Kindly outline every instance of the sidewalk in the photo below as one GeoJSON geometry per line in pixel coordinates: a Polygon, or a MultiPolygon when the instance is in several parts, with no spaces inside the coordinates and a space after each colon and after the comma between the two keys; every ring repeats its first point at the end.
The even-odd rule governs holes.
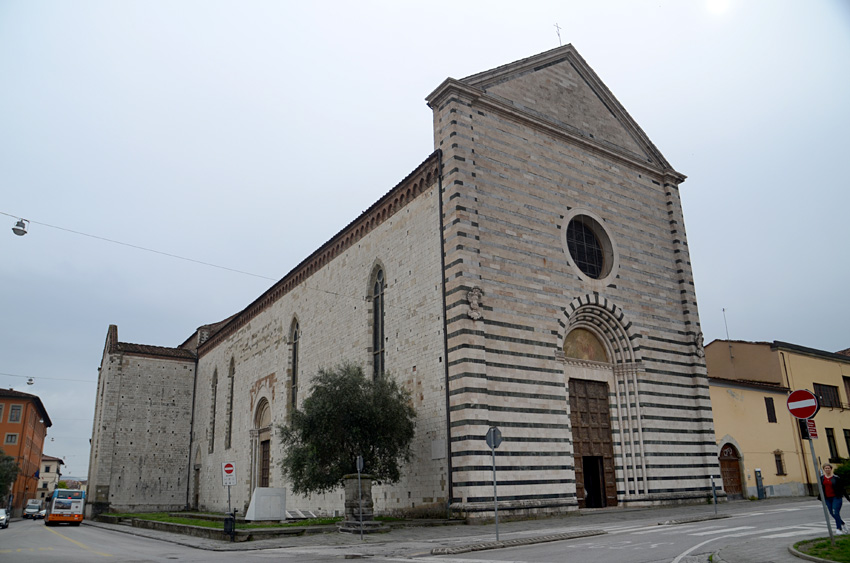
{"type": "MultiPolygon", "coordinates": [[[[389,533],[365,535],[334,533],[278,537],[273,539],[232,543],[113,524],[85,521],[83,524],[211,551],[242,551],[287,548],[302,549],[335,557],[355,558],[366,557],[412,557],[443,554],[452,555],[485,549],[496,549],[549,541],[561,541],[605,533],[603,527],[643,521],[649,524],[675,525],[681,523],[715,519],[714,507],[704,504],[687,506],[644,508],[621,508],[582,510],[567,515],[541,519],[499,523],[499,543],[495,542],[495,524],[480,524],[395,528],[389,533]]],[[[680,563],[706,563],[710,553],[715,553],[714,561],[729,563],[798,563],[802,560],[788,552],[790,542],[778,542],[769,549],[739,544],[714,552],[709,545],[697,556],[683,558],[680,563]]],[[[807,497],[796,499],[791,498],[771,499],[756,502],[744,501],[724,503],[718,506],[718,518],[728,517],[735,514],[787,503],[812,501],[807,497]]]]}

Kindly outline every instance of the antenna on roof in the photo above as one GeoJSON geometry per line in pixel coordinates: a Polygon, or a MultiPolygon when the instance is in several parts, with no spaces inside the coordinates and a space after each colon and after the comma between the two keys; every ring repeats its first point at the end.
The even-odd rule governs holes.
{"type": "Polygon", "coordinates": [[[556,32],[558,36],[559,44],[559,46],[562,46],[562,44],[560,32],[561,29],[557,22],[554,26],[556,28],[556,32]]]}
{"type": "Polygon", "coordinates": [[[724,322],[726,333],[726,337],[728,344],[729,350],[730,360],[734,358],[732,352],[732,347],[729,335],[727,319],[726,318],[726,312],[725,308],[722,308],[723,318],[724,316],[724,322]]]}

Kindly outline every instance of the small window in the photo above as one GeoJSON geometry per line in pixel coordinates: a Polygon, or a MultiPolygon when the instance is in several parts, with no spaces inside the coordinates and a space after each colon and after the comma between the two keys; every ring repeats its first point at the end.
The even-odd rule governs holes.
{"type": "Polygon", "coordinates": [[[833,428],[825,428],[829,450],[829,454],[830,456],[829,461],[832,463],[837,463],[839,460],[839,456],[837,450],[837,446],[836,442],[833,428]]]}
{"type": "Polygon", "coordinates": [[[44,471],[45,473],[49,473],[51,468],[51,466],[47,465],[46,467],[45,465],[45,469],[44,471]]]}
{"type": "Polygon", "coordinates": [[[378,269],[374,276],[374,281],[372,297],[373,311],[372,310],[373,320],[372,332],[373,340],[373,377],[377,379],[384,374],[385,366],[385,332],[384,328],[385,310],[384,296],[385,290],[385,286],[384,273],[382,269],[378,269]]]}
{"type": "Polygon", "coordinates": [[[849,399],[850,397],[850,377],[844,376],[842,377],[844,386],[845,394],[849,399]]]}
{"type": "Polygon", "coordinates": [[[43,482],[41,488],[45,488],[44,489],[48,488],[48,484],[47,482],[43,482]]]}
{"type": "Polygon", "coordinates": [[[782,452],[777,450],[774,454],[775,461],[776,467],[776,475],[786,475],[784,464],[783,456],[782,452]]]}
{"type": "Polygon", "coordinates": [[[17,444],[18,439],[18,435],[17,434],[13,434],[9,433],[11,434],[6,434],[4,443],[8,445],[13,445],[17,444]]]}
{"type": "Polygon", "coordinates": [[[843,433],[845,441],[845,447],[846,445],[848,451],[848,455],[850,455],[850,430],[844,428],[843,433]]]}
{"type": "Polygon", "coordinates": [[[840,408],[841,406],[840,398],[837,386],[823,385],[814,383],[814,394],[818,396],[819,402],[821,407],[840,408]]]}
{"type": "Polygon", "coordinates": [[[764,397],[767,415],[768,423],[776,423],[777,421],[773,397],[764,397]]]}
{"type": "Polygon", "coordinates": [[[20,422],[21,418],[22,406],[20,405],[11,405],[9,414],[9,418],[8,422],[13,423],[20,422]]]}
{"type": "Polygon", "coordinates": [[[293,320],[290,333],[291,351],[290,374],[290,416],[296,410],[297,406],[298,376],[299,362],[300,331],[300,327],[297,320],[293,320]]]}

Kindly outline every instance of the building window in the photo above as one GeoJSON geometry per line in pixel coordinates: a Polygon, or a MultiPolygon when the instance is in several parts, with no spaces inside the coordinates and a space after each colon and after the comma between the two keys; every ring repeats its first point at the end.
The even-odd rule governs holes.
{"type": "Polygon", "coordinates": [[[6,434],[4,443],[8,445],[13,445],[17,444],[18,439],[18,435],[9,433],[10,434],[6,434]]]}
{"type": "Polygon", "coordinates": [[[12,423],[16,423],[21,421],[21,417],[22,407],[21,405],[10,405],[10,409],[8,422],[12,423]]]}
{"type": "Polygon", "coordinates": [[[50,471],[50,467],[51,467],[50,465],[46,465],[45,468],[44,472],[47,473],[51,472],[50,471]]]}
{"type": "Polygon", "coordinates": [[[235,371],[235,361],[233,357],[231,357],[228,378],[229,389],[228,398],[225,437],[225,450],[230,449],[232,441],[232,429],[233,413],[234,393],[235,371]]]}
{"type": "Polygon", "coordinates": [[[814,382],[814,394],[818,396],[819,402],[821,407],[825,407],[840,408],[841,406],[840,398],[837,386],[823,385],[814,382]]]}
{"type": "Polygon", "coordinates": [[[290,378],[290,415],[296,410],[297,406],[298,373],[299,363],[300,328],[297,320],[293,320],[290,335],[291,349],[290,378]]]}
{"type": "Polygon", "coordinates": [[[43,482],[41,488],[45,488],[44,489],[48,488],[48,484],[47,482],[43,482]]]}
{"type": "Polygon", "coordinates": [[[843,433],[845,441],[845,447],[846,445],[848,451],[848,455],[850,455],[850,430],[844,428],[843,433]]]}
{"type": "Polygon", "coordinates": [[[208,453],[214,453],[215,433],[216,412],[217,390],[218,379],[217,368],[215,368],[211,384],[211,398],[210,411],[209,436],[208,453]]]}
{"type": "Polygon", "coordinates": [[[373,321],[372,325],[373,339],[373,376],[377,378],[383,375],[385,368],[385,340],[384,317],[385,308],[384,304],[385,288],[385,280],[383,270],[379,268],[375,273],[372,298],[373,302],[373,321]]]}
{"type": "Polygon", "coordinates": [[[767,415],[768,423],[776,423],[777,421],[775,410],[774,401],[772,397],[764,397],[767,415]]]}
{"type": "Polygon", "coordinates": [[[775,462],[776,466],[776,475],[786,475],[784,464],[783,455],[780,450],[776,450],[774,453],[775,462]]]}
{"type": "Polygon", "coordinates": [[[2,422],[3,418],[3,414],[4,404],[2,403],[0,403],[0,423],[2,422]]]}
{"type": "Polygon", "coordinates": [[[828,460],[832,463],[837,463],[839,459],[835,437],[833,428],[825,428],[828,443],[830,459],[828,460]]]}
{"type": "Polygon", "coordinates": [[[843,375],[843,380],[845,392],[845,394],[848,398],[850,401],[850,377],[844,376],[843,375]]]}

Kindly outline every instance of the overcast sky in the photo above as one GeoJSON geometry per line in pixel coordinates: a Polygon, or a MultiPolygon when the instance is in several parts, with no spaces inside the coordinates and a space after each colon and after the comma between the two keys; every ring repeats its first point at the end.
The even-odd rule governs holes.
{"type": "Polygon", "coordinates": [[[66,459],[66,474],[86,477],[98,368],[109,323],[118,325],[120,341],[176,347],[198,327],[236,313],[400,181],[433,151],[432,115],[423,98],[447,77],[461,78],[556,47],[560,41],[573,44],[675,168],[689,177],[681,189],[705,343],[725,336],[724,307],[731,339],[790,342],[829,351],[850,348],[847,241],[850,192],[846,171],[850,125],[850,3],[845,0],[611,1],[430,1],[426,2],[80,1],[0,0],[0,214],[0,236],[0,385],[40,395],[53,422],[44,453],[66,459]],[[239,274],[70,232],[78,232],[255,274],[239,274]],[[29,234],[19,238],[9,230],[20,216],[31,221],[29,234]]]}

